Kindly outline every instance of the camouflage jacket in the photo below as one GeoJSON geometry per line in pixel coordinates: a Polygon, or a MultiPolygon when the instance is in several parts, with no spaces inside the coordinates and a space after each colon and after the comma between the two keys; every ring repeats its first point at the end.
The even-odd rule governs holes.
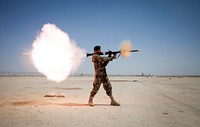
{"type": "Polygon", "coordinates": [[[106,67],[110,60],[111,61],[114,59],[111,57],[103,57],[97,54],[94,54],[92,57],[92,61],[94,64],[95,77],[96,76],[107,76],[106,69],[106,67]]]}

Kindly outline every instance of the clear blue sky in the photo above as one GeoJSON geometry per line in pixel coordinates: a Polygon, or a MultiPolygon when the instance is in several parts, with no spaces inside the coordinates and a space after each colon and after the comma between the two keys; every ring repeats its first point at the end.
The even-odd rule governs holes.
{"type": "MultiPolygon", "coordinates": [[[[200,0],[0,0],[0,71],[36,71],[36,70],[31,63],[29,56],[23,56],[22,53],[31,50],[33,42],[37,33],[45,23],[51,23],[55,24],[63,30],[68,33],[70,37],[76,41],[78,46],[85,49],[89,52],[93,52],[93,47],[98,44],[102,46],[102,51],[119,49],[120,42],[127,39],[131,40],[135,49],[142,49],[142,52],[133,54],[127,59],[119,58],[108,65],[108,74],[141,74],[142,72],[146,74],[175,75],[200,75],[200,0]]],[[[86,58],[84,63],[76,73],[93,73],[93,66],[90,58],[86,58]]]]}

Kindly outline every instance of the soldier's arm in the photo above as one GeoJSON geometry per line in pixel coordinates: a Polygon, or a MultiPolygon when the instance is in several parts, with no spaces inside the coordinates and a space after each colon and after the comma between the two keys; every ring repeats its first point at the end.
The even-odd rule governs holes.
{"type": "MultiPolygon", "coordinates": [[[[108,61],[106,61],[106,63],[105,61],[103,65],[106,66],[108,66],[106,65],[110,62],[108,61]]],[[[111,60],[116,59],[116,55],[111,56],[113,57],[109,57],[111,58],[113,59],[111,60]]]]}
{"type": "Polygon", "coordinates": [[[111,57],[106,57],[98,56],[96,57],[97,61],[102,62],[108,62],[113,60],[113,58],[111,57]]]}
{"type": "Polygon", "coordinates": [[[106,65],[110,62],[108,61],[109,62],[104,62],[103,65],[106,66],[108,66],[106,65]]]}

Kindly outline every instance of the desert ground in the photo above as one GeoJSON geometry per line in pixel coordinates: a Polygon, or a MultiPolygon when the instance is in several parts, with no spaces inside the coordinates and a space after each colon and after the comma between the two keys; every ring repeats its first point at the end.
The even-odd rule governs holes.
{"type": "Polygon", "coordinates": [[[89,127],[200,127],[200,77],[148,77],[120,76],[109,76],[113,89],[113,94],[116,100],[120,102],[121,106],[111,106],[110,101],[102,86],[94,99],[95,106],[91,107],[87,105],[89,94],[92,88],[93,76],[82,77],[70,77],[61,83],[57,83],[49,81],[44,77],[0,77],[0,127],[80,127],[84,126],[89,127]],[[66,95],[64,97],[44,97],[45,95],[51,93],[66,95]]]}

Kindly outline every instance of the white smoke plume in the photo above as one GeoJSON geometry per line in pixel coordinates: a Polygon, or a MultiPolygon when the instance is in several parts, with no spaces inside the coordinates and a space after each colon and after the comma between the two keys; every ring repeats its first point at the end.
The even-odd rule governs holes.
{"type": "Polygon", "coordinates": [[[31,54],[32,56],[33,62],[38,71],[43,74],[50,80],[55,81],[58,83],[64,80],[71,74],[78,69],[78,68],[81,64],[83,62],[84,58],[85,51],[77,46],[75,42],[69,38],[68,34],[63,31],[53,24],[47,23],[48,24],[44,24],[41,30],[34,41],[32,46],[32,50],[31,54]]]}

